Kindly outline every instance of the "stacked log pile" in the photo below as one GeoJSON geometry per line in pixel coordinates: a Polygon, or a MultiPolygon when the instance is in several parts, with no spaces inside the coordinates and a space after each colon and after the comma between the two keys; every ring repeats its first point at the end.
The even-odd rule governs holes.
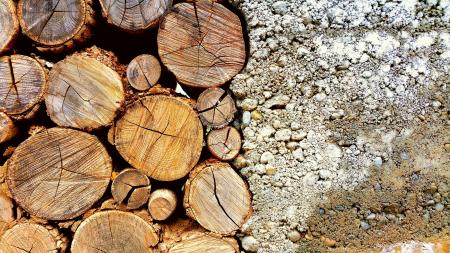
{"type": "Polygon", "coordinates": [[[115,1],[111,0],[38,0],[1,0],[0,5],[0,141],[2,152],[0,174],[0,252],[172,252],[241,252],[235,236],[252,214],[251,197],[246,183],[229,163],[240,153],[241,139],[239,130],[231,125],[237,112],[233,96],[226,88],[227,84],[244,67],[246,55],[243,30],[238,16],[221,3],[203,0],[174,3],[170,0],[115,1]],[[91,41],[101,41],[99,29],[110,29],[122,35],[148,39],[149,44],[155,45],[155,51],[142,49],[139,54],[128,53],[126,47],[114,52],[90,45],[91,41]],[[185,89],[184,93],[175,92],[174,87],[185,89]],[[127,61],[116,55],[128,55],[127,61]]]}

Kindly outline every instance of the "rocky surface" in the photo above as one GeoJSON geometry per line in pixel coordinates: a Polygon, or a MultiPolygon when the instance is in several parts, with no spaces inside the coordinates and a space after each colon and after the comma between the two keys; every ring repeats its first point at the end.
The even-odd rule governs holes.
{"type": "Polygon", "coordinates": [[[258,0],[232,1],[245,16],[249,35],[250,55],[247,66],[233,81],[231,87],[243,112],[239,121],[244,137],[244,153],[233,162],[248,180],[253,196],[254,214],[240,235],[243,248],[249,252],[303,252],[324,251],[341,248],[358,249],[379,248],[399,241],[449,238],[450,143],[448,107],[449,98],[450,26],[450,0],[357,1],[335,0],[296,0],[288,1],[258,0]]]}

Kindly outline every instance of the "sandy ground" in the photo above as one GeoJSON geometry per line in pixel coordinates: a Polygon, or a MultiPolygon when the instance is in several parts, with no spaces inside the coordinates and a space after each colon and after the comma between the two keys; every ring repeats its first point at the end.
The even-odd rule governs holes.
{"type": "Polygon", "coordinates": [[[419,241],[448,240],[450,223],[450,143],[448,105],[449,100],[450,22],[450,0],[404,1],[296,0],[289,1],[257,0],[232,1],[244,14],[249,35],[250,55],[246,68],[234,80],[231,87],[243,112],[240,119],[244,137],[243,154],[234,162],[249,183],[253,196],[254,214],[240,235],[243,248],[248,252],[323,252],[344,249],[359,252],[364,249],[380,249],[393,243],[414,240],[419,241]]]}

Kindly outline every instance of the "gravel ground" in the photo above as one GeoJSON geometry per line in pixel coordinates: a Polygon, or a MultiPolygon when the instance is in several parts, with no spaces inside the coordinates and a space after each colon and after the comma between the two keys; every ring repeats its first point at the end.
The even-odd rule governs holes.
{"type": "Polygon", "coordinates": [[[450,0],[361,1],[311,0],[276,1],[270,0],[240,0],[232,1],[244,14],[249,35],[250,57],[247,66],[233,81],[231,88],[238,99],[238,105],[242,111],[240,122],[244,137],[243,152],[234,162],[248,180],[253,196],[254,214],[240,235],[243,248],[249,252],[321,252],[341,248],[357,250],[379,248],[399,241],[449,239],[450,215],[450,144],[448,106],[449,99],[450,21],[450,0]]]}

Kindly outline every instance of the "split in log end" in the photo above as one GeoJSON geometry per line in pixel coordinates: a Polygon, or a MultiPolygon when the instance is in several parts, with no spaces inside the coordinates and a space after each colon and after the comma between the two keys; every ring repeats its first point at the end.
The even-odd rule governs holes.
{"type": "Polygon", "coordinates": [[[199,114],[201,120],[204,125],[214,128],[220,128],[226,125],[232,121],[237,110],[233,99],[227,92],[220,88],[209,88],[202,92],[198,98],[197,105],[197,110],[199,114]]]}
{"type": "Polygon", "coordinates": [[[148,89],[155,85],[159,79],[161,74],[161,66],[157,58],[151,55],[144,54],[138,56],[131,61],[128,66],[127,71],[127,77],[130,84],[135,90],[143,91],[148,89]]]}
{"type": "Polygon", "coordinates": [[[149,178],[141,172],[135,169],[126,169],[119,174],[113,181],[111,188],[112,193],[114,200],[118,203],[125,205],[127,209],[135,209],[140,207],[146,203],[150,195],[150,191],[151,187],[149,178]]]}

